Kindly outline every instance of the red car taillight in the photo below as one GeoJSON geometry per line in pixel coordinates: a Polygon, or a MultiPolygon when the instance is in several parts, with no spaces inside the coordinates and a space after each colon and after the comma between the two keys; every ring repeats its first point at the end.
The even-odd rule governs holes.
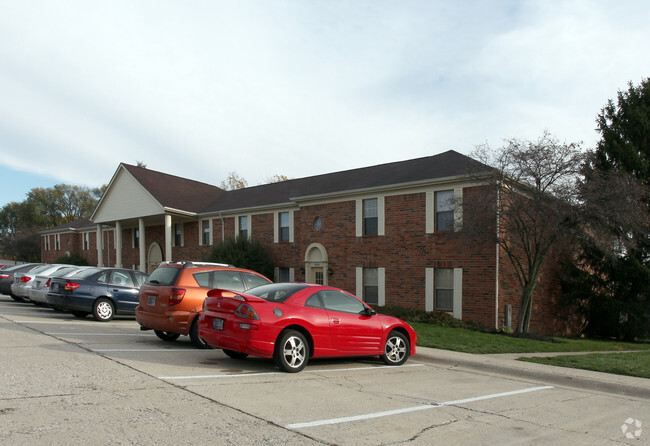
{"type": "Polygon", "coordinates": [[[31,279],[32,278],[28,276],[24,276],[20,278],[20,282],[25,283],[30,281],[31,279]]]}
{"type": "Polygon", "coordinates": [[[51,279],[48,279],[44,286],[45,288],[49,288],[51,279]]]}
{"type": "Polygon", "coordinates": [[[245,303],[241,303],[243,304],[240,304],[235,312],[235,315],[243,318],[259,320],[259,318],[257,314],[253,308],[249,305],[245,303]]]}
{"type": "Polygon", "coordinates": [[[70,291],[77,289],[80,285],[76,283],[71,282],[67,282],[65,286],[65,290],[70,291]]]}
{"type": "Polygon", "coordinates": [[[5,279],[9,278],[9,274],[0,274],[0,279],[5,279]]]}
{"type": "Polygon", "coordinates": [[[169,305],[172,306],[179,304],[183,299],[185,293],[185,289],[173,288],[172,287],[170,294],[169,301],[169,305]]]}

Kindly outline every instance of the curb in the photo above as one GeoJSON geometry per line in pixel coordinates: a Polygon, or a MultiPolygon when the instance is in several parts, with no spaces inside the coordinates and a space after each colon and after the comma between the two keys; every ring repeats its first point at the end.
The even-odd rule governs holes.
{"type": "MultiPolygon", "coordinates": [[[[617,394],[637,398],[650,399],[650,380],[643,378],[618,375],[600,372],[519,361],[491,355],[482,355],[456,352],[417,346],[416,354],[413,359],[452,369],[456,368],[465,369],[529,379],[555,385],[577,388],[606,393],[617,394]]],[[[526,353],[520,356],[525,357],[526,353]]]]}

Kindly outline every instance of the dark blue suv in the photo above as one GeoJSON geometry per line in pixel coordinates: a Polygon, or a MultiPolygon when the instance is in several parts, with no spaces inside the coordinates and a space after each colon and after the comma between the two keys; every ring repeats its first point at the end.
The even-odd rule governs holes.
{"type": "Polygon", "coordinates": [[[83,318],[92,313],[96,321],[109,321],[117,314],[134,315],[138,300],[139,288],[147,280],[148,275],[140,271],[117,268],[91,268],[80,271],[72,276],[64,278],[52,278],[47,298],[48,305],[57,309],[71,312],[74,316],[83,318]]]}

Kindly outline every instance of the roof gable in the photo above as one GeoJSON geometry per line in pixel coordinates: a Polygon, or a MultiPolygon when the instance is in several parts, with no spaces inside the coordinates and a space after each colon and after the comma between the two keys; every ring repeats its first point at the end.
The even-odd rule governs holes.
{"type": "Polygon", "coordinates": [[[189,214],[196,214],[208,202],[212,201],[225,192],[218,187],[136,166],[121,163],[109,184],[106,192],[95,209],[91,218],[95,223],[103,223],[162,214],[166,212],[173,211],[189,214]]]}
{"type": "Polygon", "coordinates": [[[92,215],[91,220],[98,223],[112,222],[118,220],[123,220],[159,214],[163,213],[163,206],[121,165],[120,165],[92,215]]]}

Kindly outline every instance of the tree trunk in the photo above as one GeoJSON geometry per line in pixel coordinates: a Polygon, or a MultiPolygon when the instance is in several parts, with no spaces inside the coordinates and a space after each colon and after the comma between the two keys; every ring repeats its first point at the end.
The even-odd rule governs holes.
{"type": "Polygon", "coordinates": [[[516,333],[528,333],[529,329],[530,322],[530,318],[532,313],[532,298],[534,287],[534,283],[532,286],[530,281],[523,289],[517,324],[516,333]]]}

